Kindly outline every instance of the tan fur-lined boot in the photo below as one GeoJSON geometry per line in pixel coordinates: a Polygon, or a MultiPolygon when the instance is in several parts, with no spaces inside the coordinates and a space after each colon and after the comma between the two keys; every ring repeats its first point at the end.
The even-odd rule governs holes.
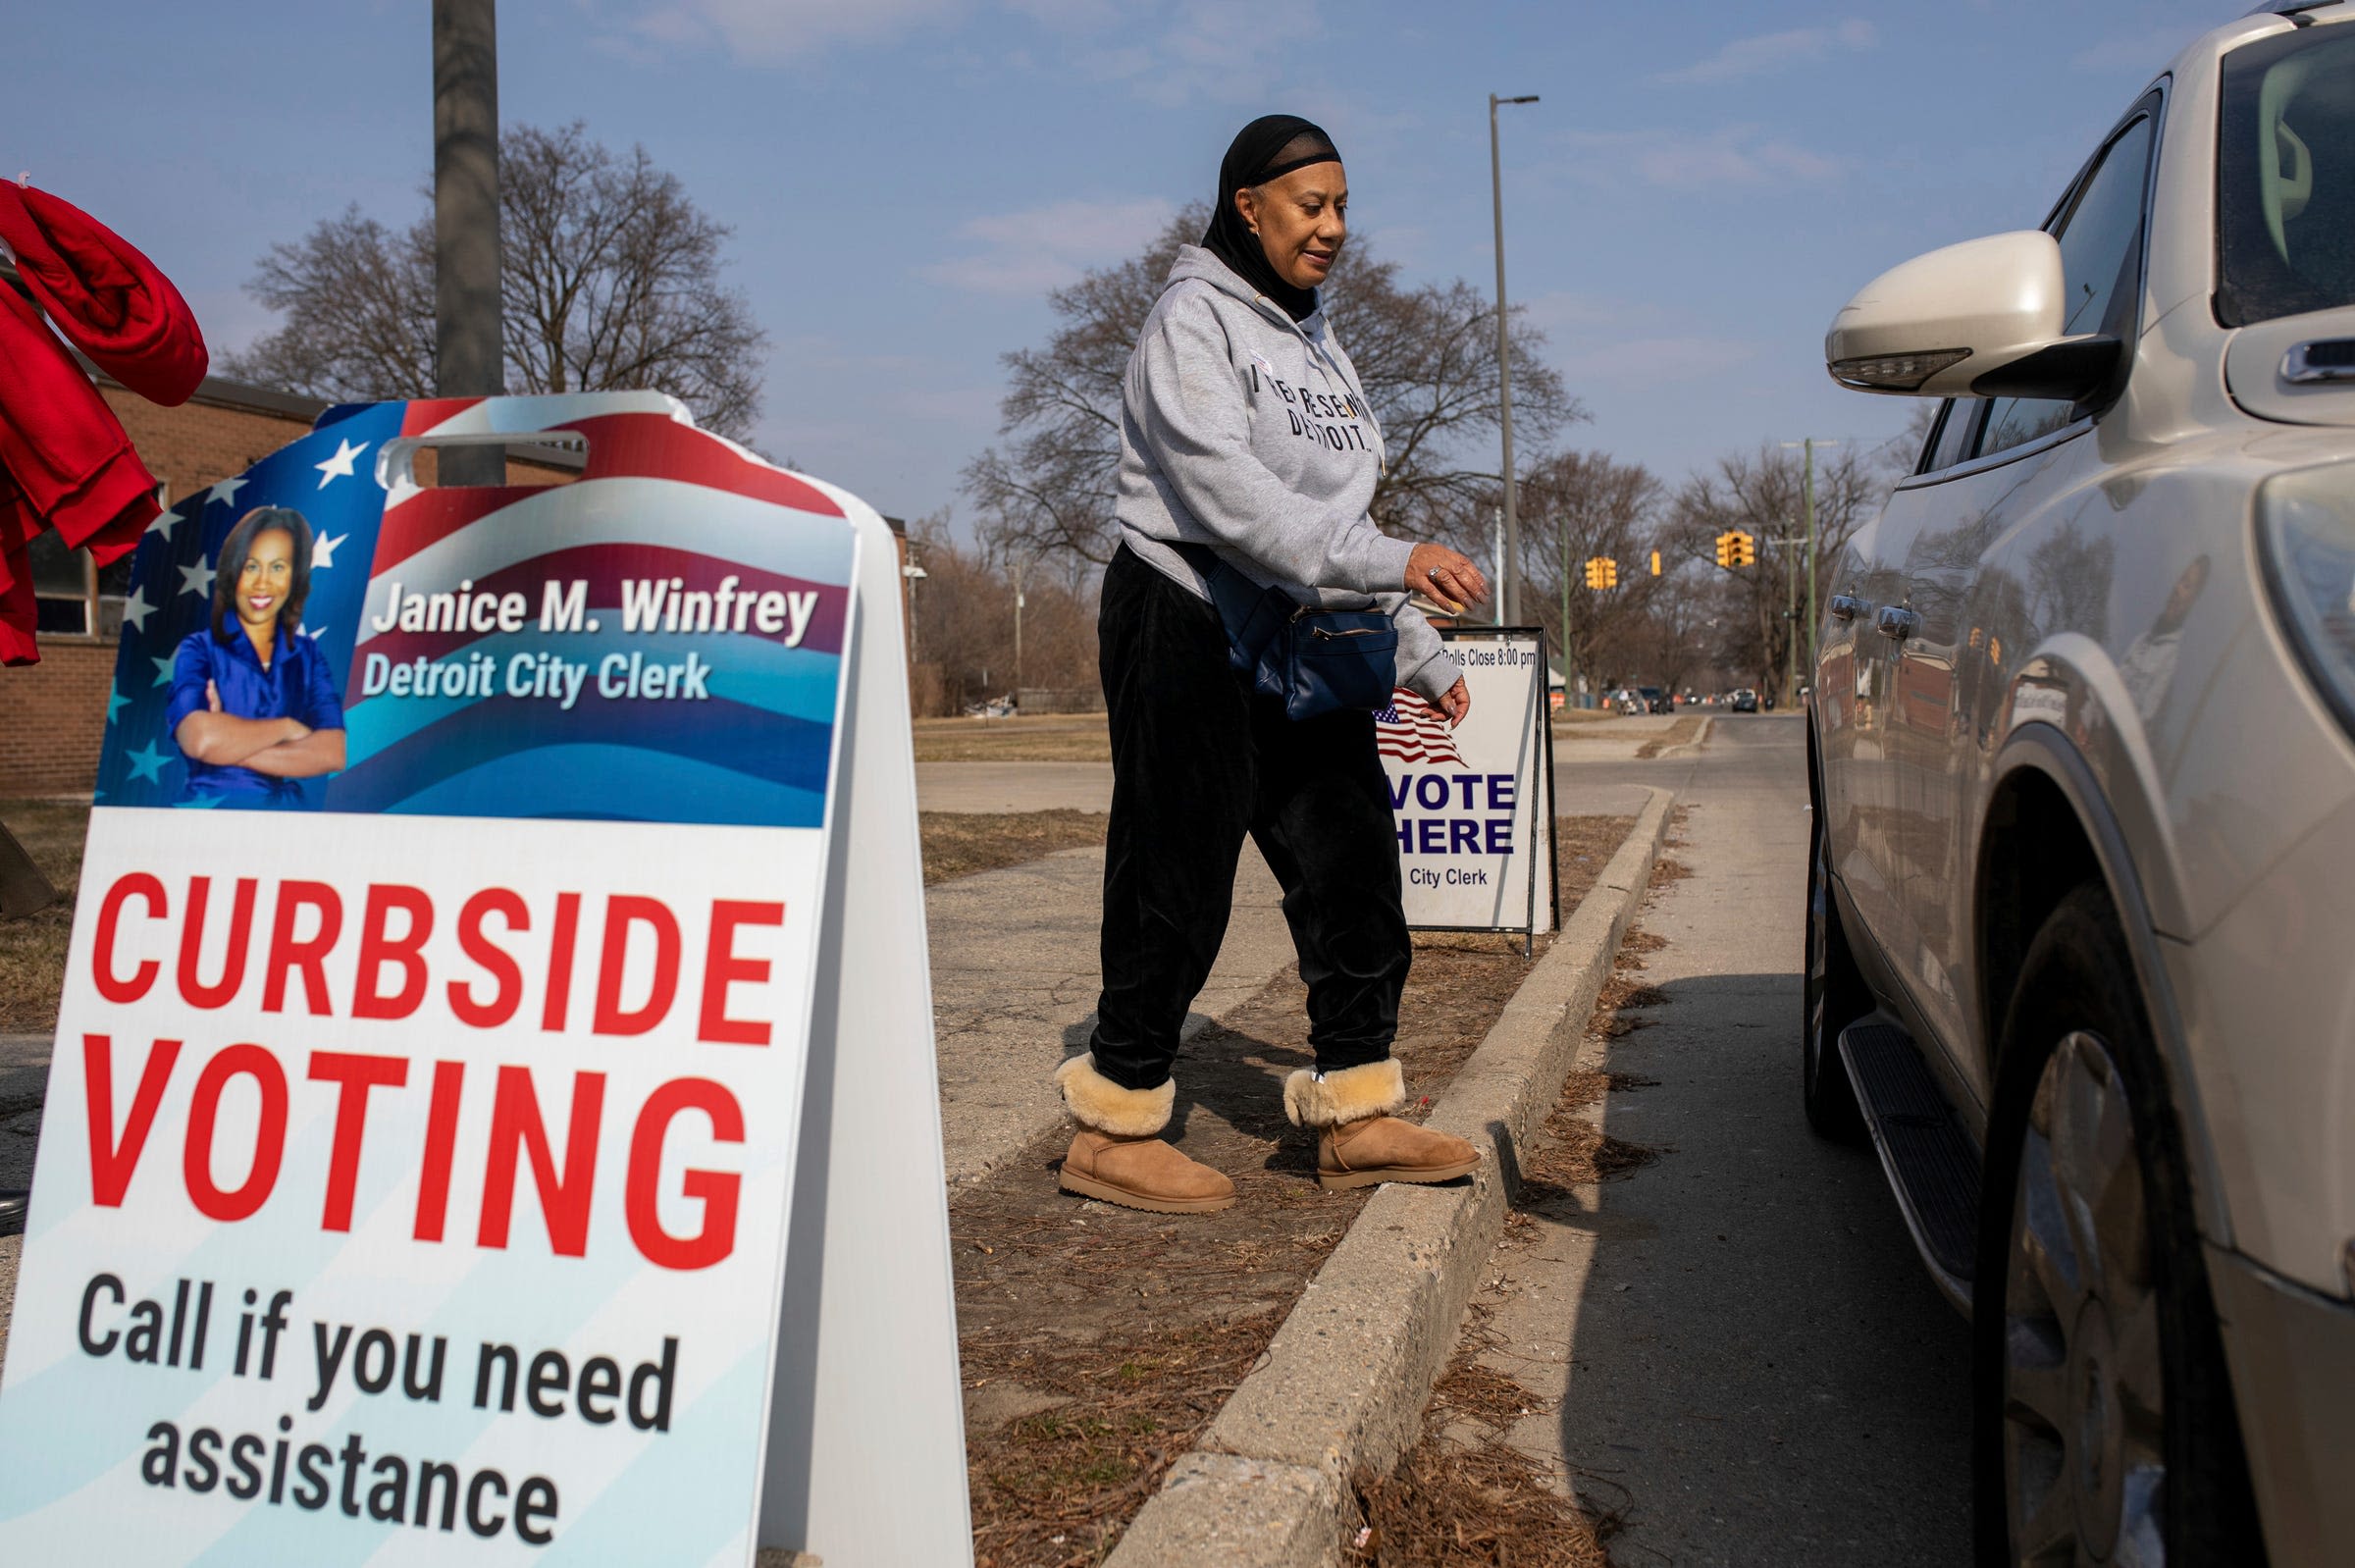
{"type": "Polygon", "coordinates": [[[1069,1112],[1080,1125],[1062,1166],[1061,1189],[1122,1206],[1157,1213],[1209,1213],[1229,1208],[1236,1201],[1233,1183],[1222,1174],[1186,1157],[1158,1135],[1169,1122],[1175,1099],[1174,1078],[1150,1090],[1125,1089],[1095,1071],[1091,1053],[1066,1061],[1055,1074],[1069,1112]]]}
{"type": "Polygon", "coordinates": [[[1326,1189],[1351,1188],[1392,1181],[1419,1183],[1442,1182],[1467,1175],[1481,1163],[1478,1150],[1466,1140],[1420,1126],[1390,1115],[1405,1102],[1402,1072],[1394,1058],[1319,1075],[1307,1070],[1295,1071],[1285,1082],[1285,1110],[1294,1124],[1318,1128],[1319,1182],[1326,1189]]]}

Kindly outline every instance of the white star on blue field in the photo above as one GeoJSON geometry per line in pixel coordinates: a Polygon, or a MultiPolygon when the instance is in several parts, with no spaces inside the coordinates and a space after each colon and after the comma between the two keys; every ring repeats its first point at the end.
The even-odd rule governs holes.
{"type": "MultiPolygon", "coordinates": [[[[340,683],[348,675],[356,625],[386,494],[361,458],[398,431],[402,404],[331,411],[328,426],[264,458],[247,471],[186,497],[150,527],[134,554],[114,683],[107,700],[107,727],[96,796],[112,807],[201,805],[182,798],[185,764],[164,724],[181,643],[209,626],[221,546],[238,519],[259,505],[288,505],[303,514],[313,532],[309,601],[301,631],[316,641],[340,683]]],[[[314,781],[305,787],[306,801],[316,806],[325,786],[314,781]]]]}

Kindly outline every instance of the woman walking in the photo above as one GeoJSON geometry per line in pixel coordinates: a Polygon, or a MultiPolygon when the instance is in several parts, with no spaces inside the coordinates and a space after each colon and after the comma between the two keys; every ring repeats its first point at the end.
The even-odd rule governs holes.
{"type": "Polygon", "coordinates": [[[1231,1181],[1167,1143],[1179,1027],[1224,940],[1241,839],[1249,832],[1279,880],[1307,993],[1315,1069],[1292,1072],[1283,1092],[1287,1116],[1318,1132],[1319,1179],[1329,1187],[1452,1179],[1478,1164],[1472,1145],[1396,1119],[1404,1084],[1390,1050],[1412,950],[1402,909],[1392,811],[1370,710],[1341,710],[1296,719],[1231,656],[1236,643],[1211,595],[1278,588],[1305,606],[1381,609],[1396,628],[1396,677],[1460,722],[1470,704],[1459,670],[1406,596],[1420,590],[1440,602],[1482,602],[1488,587],[1472,561],[1447,548],[1387,539],[1367,513],[1384,462],[1383,441],[1350,363],[1324,318],[1318,292],[1346,239],[1347,183],[1334,143],[1309,121],[1271,115],[1243,128],[1224,159],[1213,219],[1200,246],[1182,246],[1126,369],[1116,516],[1124,541],[1106,574],[1098,634],[1115,769],[1102,923],[1103,989],[1090,1052],[1065,1062],[1057,1077],[1078,1130],[1062,1169],[1063,1188],[1133,1208],[1176,1213],[1221,1210],[1235,1201],[1231,1181]]]}

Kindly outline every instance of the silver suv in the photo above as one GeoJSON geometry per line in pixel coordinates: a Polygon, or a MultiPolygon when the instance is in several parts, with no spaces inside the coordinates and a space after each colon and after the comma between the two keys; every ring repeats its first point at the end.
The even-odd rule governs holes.
{"type": "Polygon", "coordinates": [[[1808,712],[1813,832],[1803,1071],[1806,1115],[1827,1136],[1871,1137],[1931,1274],[1973,1321],[1977,1524],[1983,1561],[2355,1563],[2355,4],[2281,3],[2214,31],[2176,58],[2096,147],[2041,228],[1937,250],[1883,275],[1839,313],[1826,341],[1832,376],[1862,391],[1943,399],[1916,470],[1835,565],[1808,712]]]}

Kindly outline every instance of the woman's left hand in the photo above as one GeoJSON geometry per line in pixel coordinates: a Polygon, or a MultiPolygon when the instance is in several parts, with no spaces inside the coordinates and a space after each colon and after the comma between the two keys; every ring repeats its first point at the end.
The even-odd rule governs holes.
{"type": "Polygon", "coordinates": [[[1458,680],[1439,700],[1438,706],[1452,726],[1459,726],[1468,713],[1470,706],[1470,697],[1465,679],[1459,676],[1458,680]]]}

